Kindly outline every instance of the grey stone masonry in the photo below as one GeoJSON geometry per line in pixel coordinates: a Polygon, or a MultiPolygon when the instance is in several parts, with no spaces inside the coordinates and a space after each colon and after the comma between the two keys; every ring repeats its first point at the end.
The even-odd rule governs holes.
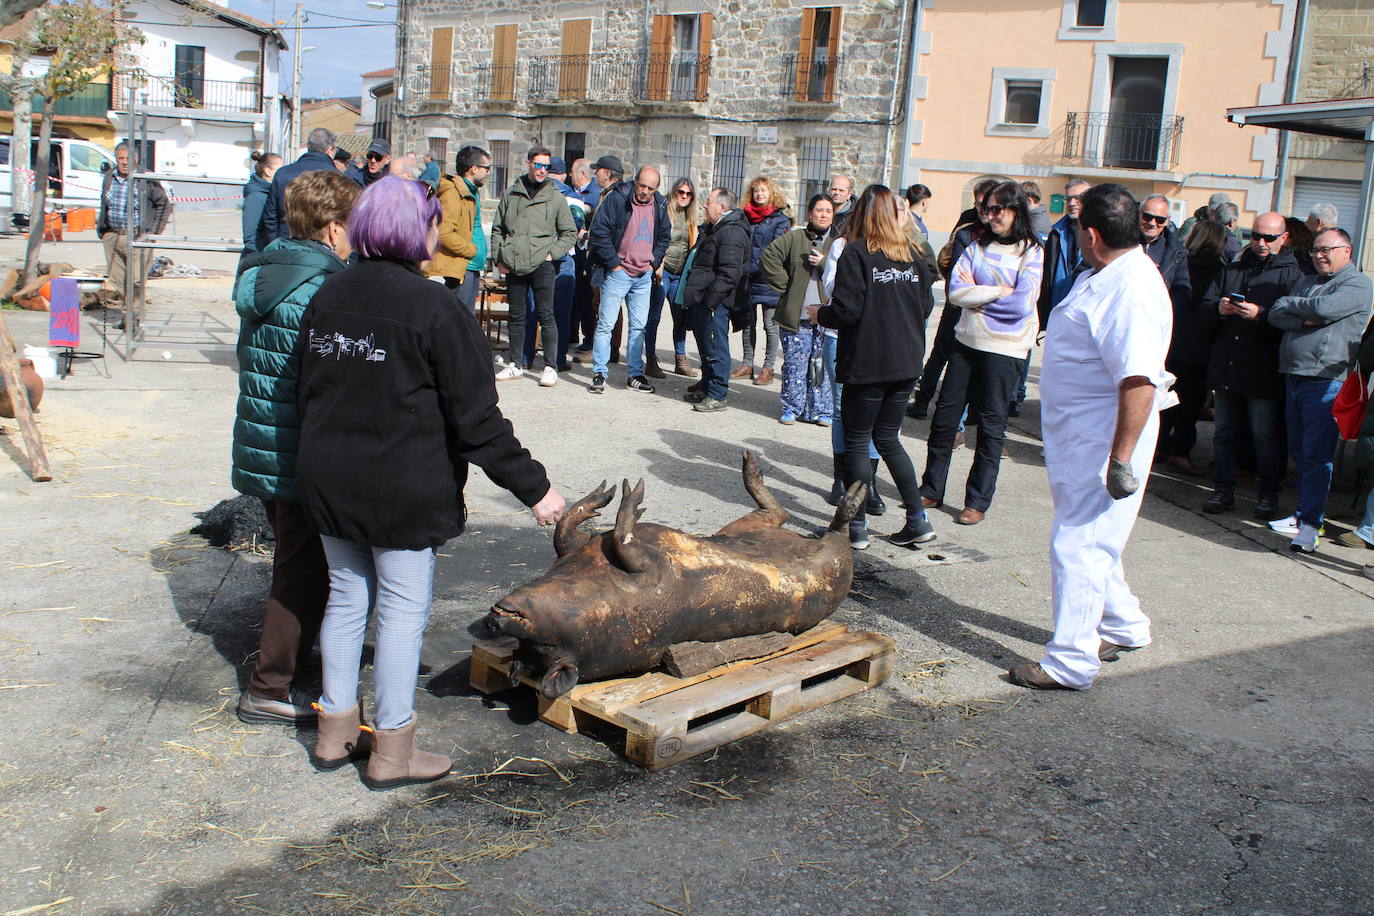
{"type": "Polygon", "coordinates": [[[406,74],[405,113],[397,113],[393,135],[399,149],[421,149],[429,138],[447,137],[449,151],[466,144],[508,140],[509,179],[518,176],[527,147],[540,142],[561,157],[582,133],[587,157],[617,154],[629,170],[639,163],[656,165],[669,183],[684,169],[700,185],[716,183],[716,147],[738,149],[738,141],[716,141],[718,137],[743,137],[743,180],[762,173],[779,182],[794,208],[806,178],[814,183],[823,172],[850,172],[857,186],[896,177],[891,164],[900,135],[899,63],[902,6],[862,0],[814,12],[790,0],[731,0],[712,7],[687,0],[661,0],[651,9],[572,3],[534,5],[526,0],[420,0],[409,7],[409,42],[398,50],[398,72],[406,74]],[[497,50],[499,27],[515,28],[514,65],[497,50]],[[450,66],[444,67],[442,46],[435,61],[435,30],[452,29],[450,66]],[[563,57],[567,47],[589,49],[585,56],[563,57]],[[709,12],[710,44],[699,39],[709,12]],[[810,26],[815,44],[803,40],[803,24],[810,26]],[[827,32],[825,25],[838,15],[839,24],[827,32]],[[804,48],[814,49],[803,63],[798,62],[804,48]],[[680,156],[690,148],[690,165],[680,156]]]}

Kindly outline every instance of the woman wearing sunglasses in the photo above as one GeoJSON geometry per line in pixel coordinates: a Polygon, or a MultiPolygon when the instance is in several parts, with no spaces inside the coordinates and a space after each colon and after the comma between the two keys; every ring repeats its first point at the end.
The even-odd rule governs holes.
{"type": "MultiPolygon", "coordinates": [[[[690,178],[684,177],[675,180],[667,201],[667,211],[671,224],[670,243],[661,265],[661,283],[656,285],[651,296],[650,308],[645,328],[645,357],[646,373],[651,364],[656,367],[655,348],[659,324],[665,301],[669,303],[675,360],[674,373],[694,379],[698,373],[691,367],[686,354],[686,341],[688,326],[687,311],[677,305],[677,293],[689,252],[695,244],[700,215],[698,210],[694,186],[690,178]]],[[[661,371],[655,376],[650,372],[651,377],[662,377],[661,371]]]]}
{"type": "Polygon", "coordinates": [[[1026,354],[1034,344],[1038,326],[1036,303],[1043,269],[1043,250],[1031,222],[1028,200],[1018,183],[1007,181],[994,186],[980,201],[988,230],[962,254],[953,271],[947,290],[947,304],[961,309],[955,332],[955,341],[929,432],[927,462],[921,489],[922,503],[927,508],[943,505],[954,440],[965,405],[978,427],[977,451],[966,484],[965,507],[956,518],[958,524],[973,525],[983,520],[994,495],[1008,414],[1026,354]]]}

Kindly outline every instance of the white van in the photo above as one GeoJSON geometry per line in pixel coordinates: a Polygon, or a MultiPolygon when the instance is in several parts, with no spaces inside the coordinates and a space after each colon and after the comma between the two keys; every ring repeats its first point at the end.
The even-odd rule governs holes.
{"type": "MultiPolygon", "coordinates": [[[[104,172],[115,168],[115,157],[111,151],[97,143],[85,140],[56,138],[51,141],[48,203],[55,208],[98,207],[104,172]]],[[[10,152],[12,137],[0,135],[0,209],[12,207],[11,160],[10,152]]],[[[36,137],[31,146],[30,169],[35,165],[38,145],[36,137]]]]}

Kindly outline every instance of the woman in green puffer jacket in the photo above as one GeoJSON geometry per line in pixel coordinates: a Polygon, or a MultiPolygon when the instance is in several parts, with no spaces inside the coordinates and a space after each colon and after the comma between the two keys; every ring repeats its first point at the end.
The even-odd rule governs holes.
{"type": "Polygon", "coordinates": [[[328,567],[318,535],[310,528],[298,500],[295,472],[300,423],[296,405],[299,370],[299,324],[308,305],[328,274],[343,270],[350,253],[346,229],[347,217],[362,189],[354,182],[333,170],[303,173],[288,185],[285,197],[286,215],[292,238],[273,241],[264,251],[244,256],[236,285],[235,304],[242,321],[237,350],[239,365],[239,394],[233,437],[231,482],[240,493],[260,498],[276,538],[271,585],[264,618],[257,666],[237,706],[242,721],[302,725],[316,722],[311,697],[291,686],[296,673],[309,656],[323,616],[329,590],[328,567]]]}

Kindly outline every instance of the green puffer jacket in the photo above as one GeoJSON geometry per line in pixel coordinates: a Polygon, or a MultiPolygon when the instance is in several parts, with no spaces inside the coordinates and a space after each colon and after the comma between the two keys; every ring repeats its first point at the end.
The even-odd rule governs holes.
{"type": "Polygon", "coordinates": [[[244,257],[236,293],[236,309],[242,321],[237,348],[240,391],[233,434],[231,482],[235,489],[246,495],[286,502],[298,502],[295,471],[300,429],[297,401],[299,357],[296,351],[301,317],[327,275],[344,269],[344,263],[322,242],[291,239],[275,240],[262,252],[244,257]]]}
{"type": "Polygon", "coordinates": [[[500,201],[490,236],[489,264],[504,264],[516,275],[530,274],[548,259],[558,260],[569,253],[577,239],[577,228],[566,200],[551,180],[544,181],[532,196],[526,180],[522,177],[514,182],[500,201]]]}

